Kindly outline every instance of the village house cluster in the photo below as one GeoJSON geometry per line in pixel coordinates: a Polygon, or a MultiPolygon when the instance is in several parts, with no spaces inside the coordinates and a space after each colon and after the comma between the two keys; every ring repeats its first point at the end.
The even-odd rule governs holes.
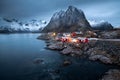
{"type": "MultiPolygon", "coordinates": [[[[52,32],[47,34],[54,38],[54,40],[63,42],[74,43],[88,43],[89,41],[89,37],[86,36],[86,37],[83,36],[83,32],[79,32],[65,33],[60,33],[52,32]]],[[[91,35],[96,35],[96,33],[88,32],[91,33],[93,34],[91,35]]]]}

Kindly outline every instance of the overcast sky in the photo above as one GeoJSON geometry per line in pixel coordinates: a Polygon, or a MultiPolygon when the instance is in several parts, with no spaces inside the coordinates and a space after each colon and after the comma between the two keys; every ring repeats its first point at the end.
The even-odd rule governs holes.
{"type": "Polygon", "coordinates": [[[72,5],[78,8],[83,10],[85,13],[88,20],[92,20],[99,21],[104,20],[109,22],[113,24],[112,25],[116,26],[120,26],[120,10],[119,6],[120,4],[120,0],[0,0],[0,16],[12,17],[17,18],[25,19],[34,18],[38,18],[38,17],[42,19],[50,19],[50,18],[54,12],[58,11],[62,9],[63,10],[68,9],[66,8],[70,5],[72,5]]]}

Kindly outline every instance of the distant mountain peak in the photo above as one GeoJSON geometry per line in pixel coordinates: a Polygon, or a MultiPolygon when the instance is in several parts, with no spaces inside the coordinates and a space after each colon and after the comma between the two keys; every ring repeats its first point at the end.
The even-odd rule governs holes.
{"type": "Polygon", "coordinates": [[[68,11],[73,11],[77,10],[77,8],[73,6],[69,6],[67,10],[68,11]]]}
{"type": "Polygon", "coordinates": [[[69,18],[73,18],[71,20],[75,20],[76,19],[76,20],[82,20],[82,19],[86,19],[86,17],[85,17],[84,12],[81,9],[77,9],[76,7],[73,6],[69,6],[68,9],[67,9],[65,15],[68,16],[69,18]],[[74,18],[74,19],[73,19],[74,18]]]}
{"type": "Polygon", "coordinates": [[[112,30],[114,28],[109,22],[105,21],[102,21],[98,23],[96,21],[95,24],[92,24],[92,28],[96,30],[112,30]]]}
{"type": "Polygon", "coordinates": [[[77,9],[77,8],[73,6],[69,6],[67,10],[69,12],[78,12],[82,13],[84,12],[80,9],[77,9]]]}

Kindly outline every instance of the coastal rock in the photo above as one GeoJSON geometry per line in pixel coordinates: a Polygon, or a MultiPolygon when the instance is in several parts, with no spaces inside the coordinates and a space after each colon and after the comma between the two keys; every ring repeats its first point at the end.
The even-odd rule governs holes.
{"type": "Polygon", "coordinates": [[[62,54],[67,55],[73,52],[73,51],[72,47],[68,47],[64,49],[61,51],[62,54]]]}
{"type": "Polygon", "coordinates": [[[103,55],[92,55],[94,56],[90,56],[89,59],[95,61],[95,60],[99,60],[104,63],[107,64],[112,64],[112,63],[111,59],[103,55]]]}
{"type": "Polygon", "coordinates": [[[64,46],[62,42],[58,42],[56,43],[50,44],[48,47],[48,49],[55,50],[60,50],[64,49],[64,46]]]}
{"type": "Polygon", "coordinates": [[[84,53],[83,52],[82,50],[75,50],[71,52],[73,53],[71,54],[74,54],[78,56],[80,56],[84,53]]]}
{"type": "Polygon", "coordinates": [[[110,71],[106,72],[106,76],[105,74],[101,80],[120,80],[120,70],[114,69],[112,70],[108,70],[110,71]]]}
{"type": "Polygon", "coordinates": [[[76,56],[81,56],[83,53],[83,51],[78,49],[74,49],[73,47],[68,46],[62,50],[61,53],[65,55],[69,55],[70,54],[71,56],[78,55],[76,56]]]}
{"type": "Polygon", "coordinates": [[[37,59],[34,59],[33,63],[35,64],[39,64],[43,62],[43,60],[39,58],[35,58],[37,59]]]}
{"type": "Polygon", "coordinates": [[[108,55],[106,51],[101,50],[98,48],[92,48],[88,50],[87,54],[89,55],[89,59],[94,61],[98,60],[106,64],[112,64],[112,58],[109,54],[108,55]]]}
{"type": "Polygon", "coordinates": [[[50,38],[50,36],[46,33],[45,33],[41,34],[41,35],[36,38],[38,39],[45,40],[49,40],[50,38]]]}
{"type": "Polygon", "coordinates": [[[67,66],[73,63],[69,60],[65,60],[63,63],[63,66],[67,66]]]}
{"type": "Polygon", "coordinates": [[[101,55],[105,56],[110,57],[110,53],[109,55],[106,50],[102,50],[101,47],[97,47],[97,44],[96,47],[92,48],[90,48],[87,52],[88,55],[90,56],[97,55],[101,55]]]}

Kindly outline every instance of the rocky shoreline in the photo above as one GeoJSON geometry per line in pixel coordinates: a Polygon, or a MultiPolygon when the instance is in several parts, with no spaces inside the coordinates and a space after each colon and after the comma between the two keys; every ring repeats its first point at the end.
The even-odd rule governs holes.
{"type": "MultiPolygon", "coordinates": [[[[47,48],[48,49],[52,50],[56,50],[60,51],[60,54],[64,55],[81,57],[85,56],[84,57],[89,59],[90,60],[94,61],[98,61],[105,64],[114,65],[112,64],[119,66],[120,66],[120,41],[116,42],[117,41],[106,41],[94,40],[90,40],[89,43],[80,43],[80,44],[65,42],[58,41],[54,39],[49,37],[50,36],[44,36],[44,38],[42,34],[42,38],[40,35],[38,39],[40,39],[45,40],[47,48]]],[[[102,80],[109,80],[109,79],[111,76],[109,75],[114,74],[116,74],[116,72],[113,72],[112,74],[111,71],[108,71],[108,73],[111,73],[111,74],[107,74],[110,76],[107,76],[105,75],[102,80]],[[106,78],[107,77],[109,78],[106,78]]],[[[72,63],[69,61],[64,61],[63,65],[69,65],[72,63]]],[[[120,80],[120,76],[119,78],[118,76],[119,79],[114,78],[110,79],[111,80],[120,80]]],[[[120,70],[115,70],[118,71],[120,70]]],[[[118,73],[117,77],[118,75],[119,75],[118,73]]]]}
{"type": "Polygon", "coordinates": [[[52,41],[47,41],[47,43],[46,44],[48,49],[52,50],[56,50],[60,51],[60,53],[64,55],[77,56],[85,56],[91,60],[95,61],[98,60],[102,62],[102,63],[109,64],[113,64],[120,65],[120,53],[119,55],[120,51],[120,47],[119,47],[120,42],[117,42],[115,45],[115,41],[113,45],[112,42],[100,41],[91,41],[88,43],[84,44],[84,43],[79,44],[75,44],[60,42],[54,41],[50,42],[52,41]],[[118,46],[116,46],[117,44],[118,46]]]}

